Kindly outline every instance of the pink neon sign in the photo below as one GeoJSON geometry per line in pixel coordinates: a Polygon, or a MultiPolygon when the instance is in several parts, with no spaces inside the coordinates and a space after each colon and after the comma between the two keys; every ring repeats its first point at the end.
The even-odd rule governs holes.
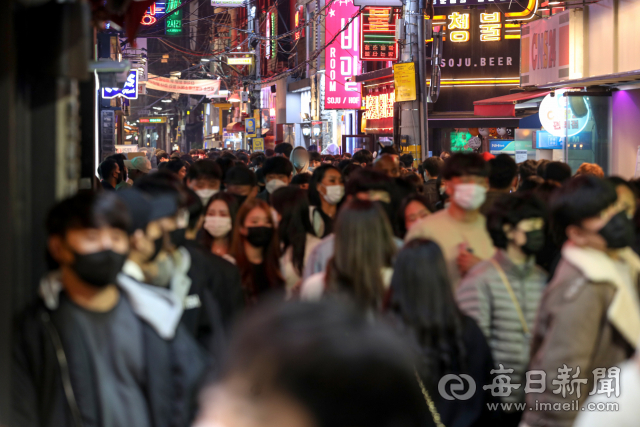
{"type": "MultiPolygon", "coordinates": [[[[359,23],[360,17],[356,17],[348,26],[325,51],[325,109],[359,109],[361,105],[361,85],[352,81],[348,82],[347,78],[360,74],[362,69],[362,63],[359,58],[359,23]]],[[[359,7],[353,5],[353,0],[340,0],[333,3],[328,11],[326,22],[325,42],[328,44],[334,36],[344,28],[350,20],[352,16],[358,12],[359,7]]]]}

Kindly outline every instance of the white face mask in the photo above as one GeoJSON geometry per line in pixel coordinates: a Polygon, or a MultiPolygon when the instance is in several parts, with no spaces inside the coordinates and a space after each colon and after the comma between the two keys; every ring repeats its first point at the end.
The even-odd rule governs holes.
{"type": "Polygon", "coordinates": [[[219,192],[219,190],[211,189],[201,189],[199,190],[195,190],[195,193],[198,195],[202,202],[203,206],[206,206],[211,198],[219,192]]]}
{"type": "Polygon", "coordinates": [[[453,202],[465,210],[469,210],[469,211],[477,209],[484,203],[486,196],[486,188],[480,185],[473,183],[466,184],[457,184],[454,188],[453,202]]]}
{"type": "Polygon", "coordinates": [[[345,191],[344,186],[339,184],[337,185],[325,186],[326,194],[323,194],[322,196],[326,202],[332,205],[338,204],[342,199],[344,195],[345,191]]]}
{"type": "Polygon", "coordinates": [[[266,189],[269,194],[271,194],[281,187],[284,187],[288,184],[281,180],[277,179],[272,179],[266,183],[266,189]]]}
{"type": "Polygon", "coordinates": [[[208,232],[215,238],[222,237],[226,235],[231,231],[232,227],[232,221],[230,217],[210,216],[206,216],[204,223],[204,229],[208,232]]]}

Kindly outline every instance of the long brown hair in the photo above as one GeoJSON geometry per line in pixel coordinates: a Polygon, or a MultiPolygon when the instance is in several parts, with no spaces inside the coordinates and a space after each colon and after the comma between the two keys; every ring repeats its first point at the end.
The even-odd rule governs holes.
{"type": "MultiPolygon", "coordinates": [[[[207,205],[204,209],[204,216],[206,217],[210,205],[217,200],[220,200],[227,204],[227,205],[232,222],[236,218],[239,207],[236,198],[231,194],[224,192],[219,192],[219,193],[211,197],[207,205]]],[[[214,238],[203,226],[198,234],[198,241],[209,251],[211,251],[214,240],[214,238]]],[[[234,234],[234,229],[232,226],[229,237],[229,246],[231,243],[231,239],[234,234]]]]}
{"type": "Polygon", "coordinates": [[[396,246],[393,240],[393,234],[390,223],[381,207],[374,202],[354,199],[343,206],[338,215],[334,230],[335,236],[334,255],[327,265],[326,283],[328,291],[340,291],[348,293],[363,307],[377,309],[381,308],[385,292],[381,269],[385,267],[391,267],[396,253],[396,246]]]}
{"type": "Polygon", "coordinates": [[[232,243],[230,252],[235,259],[241,274],[242,283],[246,298],[248,303],[254,304],[258,297],[253,275],[253,267],[246,255],[244,245],[246,238],[240,234],[240,230],[244,225],[246,218],[251,211],[256,208],[262,209],[267,215],[269,223],[273,226],[274,230],[270,243],[264,248],[263,261],[265,268],[265,273],[271,289],[282,289],[284,282],[280,269],[279,258],[280,257],[279,242],[277,230],[277,226],[273,221],[271,213],[271,209],[267,203],[259,199],[246,199],[239,209],[234,226],[232,243]]]}

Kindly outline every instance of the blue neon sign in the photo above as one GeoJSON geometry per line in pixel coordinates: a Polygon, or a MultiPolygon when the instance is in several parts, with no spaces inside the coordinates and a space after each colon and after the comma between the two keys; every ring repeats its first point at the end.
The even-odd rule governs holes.
{"type": "Polygon", "coordinates": [[[125,83],[123,88],[102,88],[102,97],[105,99],[111,99],[116,97],[121,96],[128,99],[138,99],[138,70],[131,70],[125,83]]]}

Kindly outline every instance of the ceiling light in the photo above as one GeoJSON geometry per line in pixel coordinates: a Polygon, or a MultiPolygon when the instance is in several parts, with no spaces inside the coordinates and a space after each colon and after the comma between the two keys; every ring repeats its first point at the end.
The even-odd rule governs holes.
{"type": "Polygon", "coordinates": [[[153,107],[153,109],[158,110],[162,110],[162,108],[160,107],[153,107]]]}
{"type": "Polygon", "coordinates": [[[201,62],[208,62],[211,60],[206,58],[201,58],[201,62]]]}
{"type": "Polygon", "coordinates": [[[169,103],[173,101],[170,99],[164,99],[160,102],[169,103]]]}

